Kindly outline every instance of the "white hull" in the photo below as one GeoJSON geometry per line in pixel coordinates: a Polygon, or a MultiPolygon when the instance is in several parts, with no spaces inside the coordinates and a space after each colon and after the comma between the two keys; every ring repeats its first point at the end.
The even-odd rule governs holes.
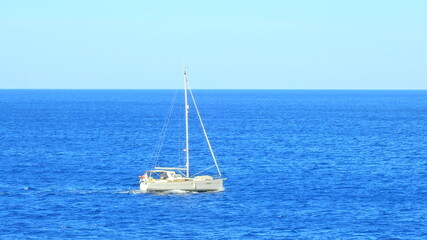
{"type": "Polygon", "coordinates": [[[175,190],[194,191],[198,192],[217,191],[224,191],[223,184],[223,179],[205,180],[192,180],[192,179],[188,181],[172,182],[165,181],[143,182],[140,183],[140,187],[141,191],[149,192],[152,191],[168,191],[175,190]]]}

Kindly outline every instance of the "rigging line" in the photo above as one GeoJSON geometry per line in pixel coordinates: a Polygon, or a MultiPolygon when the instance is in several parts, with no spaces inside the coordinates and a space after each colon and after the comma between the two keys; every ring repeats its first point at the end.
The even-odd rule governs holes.
{"type": "Polygon", "coordinates": [[[200,121],[205,138],[208,144],[209,149],[211,153],[213,159],[219,175],[219,177],[222,177],[221,171],[220,170],[215,156],[212,148],[206,131],[201,117],[195,100],[192,90],[188,82],[187,81],[189,91],[192,98],[193,103],[197,113],[198,117],[200,121]]]}
{"type": "Polygon", "coordinates": [[[178,90],[175,90],[173,97],[171,101],[167,115],[167,116],[163,125],[157,142],[153,152],[153,166],[155,167],[157,164],[163,144],[165,135],[166,135],[166,131],[170,121],[173,110],[175,103],[178,90]]]}
{"type": "Polygon", "coordinates": [[[167,129],[167,128],[169,124],[175,101],[176,95],[177,94],[175,94],[171,103],[170,109],[169,109],[167,117],[164,123],[158,143],[157,147],[156,152],[154,163],[154,168],[157,164],[158,160],[159,159],[163,144],[167,129]]]}
{"type": "Polygon", "coordinates": [[[161,150],[161,149],[163,145],[164,139],[166,134],[167,128],[169,124],[173,110],[176,98],[177,92],[177,90],[176,90],[169,109],[166,120],[163,127],[162,131],[162,135],[160,139],[161,139],[160,144],[158,149],[158,153],[157,160],[160,154],[161,150]]]}
{"type": "Polygon", "coordinates": [[[211,166],[200,171],[195,174],[194,174],[190,177],[193,177],[201,173],[214,167],[216,166],[214,165],[211,166]]]}

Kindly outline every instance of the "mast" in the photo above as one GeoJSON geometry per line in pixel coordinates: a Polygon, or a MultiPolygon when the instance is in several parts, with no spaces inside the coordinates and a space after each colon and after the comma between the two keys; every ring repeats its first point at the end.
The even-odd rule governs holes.
{"type": "Polygon", "coordinates": [[[186,154],[186,176],[188,179],[190,175],[189,162],[189,133],[188,116],[189,104],[188,106],[187,88],[187,84],[186,69],[184,66],[184,88],[185,106],[185,120],[186,138],[186,146],[185,150],[186,154]]]}

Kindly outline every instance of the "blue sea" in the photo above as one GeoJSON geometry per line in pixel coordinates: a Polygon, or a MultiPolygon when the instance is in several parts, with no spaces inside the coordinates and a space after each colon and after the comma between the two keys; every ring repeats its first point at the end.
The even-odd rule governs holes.
{"type": "MultiPolygon", "coordinates": [[[[146,194],[138,193],[138,176],[153,165],[153,151],[157,145],[175,90],[0,90],[0,239],[265,239],[427,239],[427,91],[273,90],[194,90],[194,94],[221,169],[227,179],[224,183],[225,191],[212,193],[188,193],[146,194]]],[[[182,140],[166,136],[158,162],[175,162],[182,151],[175,142],[182,144],[182,140]]],[[[191,163],[195,170],[205,164],[209,155],[197,148],[205,147],[203,141],[191,132],[191,163]]],[[[182,128],[171,123],[171,129],[166,133],[173,133],[182,128]]],[[[195,132],[197,121],[192,121],[190,126],[195,132]]],[[[181,102],[181,95],[177,94],[177,102],[181,102]]]]}

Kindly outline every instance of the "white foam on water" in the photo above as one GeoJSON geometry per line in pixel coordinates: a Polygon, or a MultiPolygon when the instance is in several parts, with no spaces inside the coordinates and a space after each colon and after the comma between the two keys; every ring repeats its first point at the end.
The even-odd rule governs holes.
{"type": "Polygon", "coordinates": [[[136,190],[130,190],[126,191],[121,191],[117,193],[128,194],[141,194],[146,193],[146,191],[136,190]]]}
{"type": "Polygon", "coordinates": [[[194,191],[180,190],[176,190],[158,191],[153,191],[135,190],[125,190],[121,191],[117,191],[116,193],[125,194],[144,194],[163,195],[187,195],[192,194],[209,193],[213,193],[222,192],[220,191],[214,191],[202,192],[194,191]]]}

